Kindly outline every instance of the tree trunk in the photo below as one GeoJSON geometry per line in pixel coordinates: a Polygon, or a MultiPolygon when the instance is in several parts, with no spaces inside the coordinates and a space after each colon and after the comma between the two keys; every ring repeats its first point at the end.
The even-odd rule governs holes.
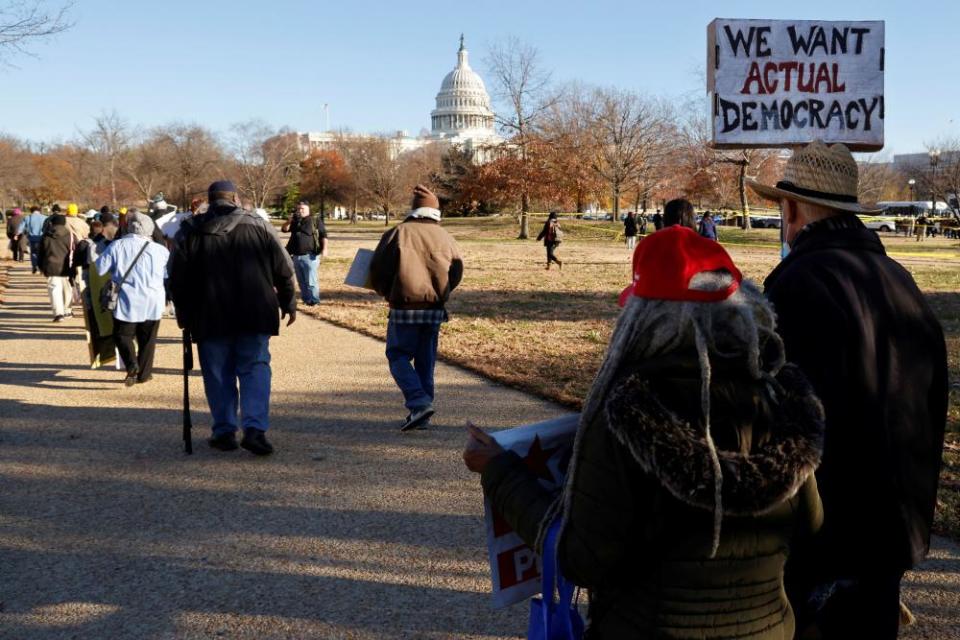
{"type": "Polygon", "coordinates": [[[521,195],[521,208],[520,231],[518,239],[525,240],[529,238],[529,222],[528,218],[529,200],[528,193],[524,190],[521,195]]]}
{"type": "Polygon", "coordinates": [[[320,201],[319,213],[320,215],[320,220],[323,221],[325,220],[325,198],[321,196],[320,201]]]}
{"type": "Polygon", "coordinates": [[[385,217],[385,226],[389,226],[390,213],[389,210],[389,205],[384,205],[383,208],[384,213],[385,217]]]}
{"type": "Polygon", "coordinates": [[[739,165],[738,184],[742,215],[742,229],[750,229],[751,225],[747,198],[745,177],[746,173],[747,163],[748,162],[744,161],[739,165]]]}
{"type": "Polygon", "coordinates": [[[356,196],[353,200],[351,215],[351,224],[355,225],[358,222],[357,215],[358,204],[356,196]]]}
{"type": "Polygon", "coordinates": [[[620,182],[615,181],[613,185],[613,213],[612,217],[615,224],[619,221],[620,207],[620,182]]]}

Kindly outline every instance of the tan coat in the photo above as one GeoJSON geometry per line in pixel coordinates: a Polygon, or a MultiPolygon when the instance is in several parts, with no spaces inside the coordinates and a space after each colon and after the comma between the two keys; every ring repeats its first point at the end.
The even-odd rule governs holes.
{"type": "Polygon", "coordinates": [[[461,281],[463,270],[462,258],[453,237],[434,220],[417,218],[409,218],[382,236],[371,263],[371,277],[374,288],[395,309],[420,309],[443,308],[451,292],[461,281]]]}
{"type": "Polygon", "coordinates": [[[66,216],[66,226],[75,239],[75,244],[87,238],[90,232],[90,226],[84,219],[77,216],[66,216]]]}

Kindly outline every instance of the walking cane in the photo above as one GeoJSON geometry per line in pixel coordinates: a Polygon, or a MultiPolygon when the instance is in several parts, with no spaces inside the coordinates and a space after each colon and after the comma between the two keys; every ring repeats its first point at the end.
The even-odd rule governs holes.
{"type": "Polygon", "coordinates": [[[184,330],[182,336],[183,370],[183,439],[186,454],[192,454],[193,451],[191,429],[192,431],[192,421],[190,409],[189,386],[189,371],[193,369],[193,353],[190,334],[188,330],[184,330]]]}

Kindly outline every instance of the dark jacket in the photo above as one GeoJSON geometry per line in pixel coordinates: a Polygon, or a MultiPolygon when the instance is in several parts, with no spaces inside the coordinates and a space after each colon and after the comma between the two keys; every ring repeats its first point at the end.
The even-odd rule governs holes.
{"type": "MultiPolygon", "coordinates": [[[[782,640],[792,638],[795,623],[783,587],[783,569],[791,544],[807,538],[820,526],[821,514],[813,472],[820,456],[823,428],[822,409],[797,367],[786,365],[773,385],[756,381],[716,364],[711,392],[711,431],[718,446],[723,472],[723,516],[718,554],[709,559],[713,536],[713,474],[699,411],[700,376],[695,357],[654,360],[632,373],[620,374],[608,392],[603,413],[580,430],[564,498],[566,520],[557,551],[562,572],[577,584],[589,588],[591,624],[587,638],[609,640],[651,638],[782,640]]],[[[506,452],[489,463],[481,479],[493,505],[528,543],[533,544],[553,500],[517,455],[506,452]]]]}
{"type": "Polygon", "coordinates": [[[815,223],[797,237],[789,255],[765,280],[766,294],[775,306],[788,358],[803,369],[824,404],[827,425],[823,464],[817,472],[826,518],[817,559],[835,578],[875,569],[896,571],[912,567],[924,557],[928,549],[942,455],[948,388],[946,353],[941,326],[909,273],[886,255],[879,237],[850,213],[815,223]]]}
{"type": "Polygon", "coordinates": [[[376,291],[385,298],[392,309],[424,309],[443,308],[452,290],[459,286],[463,273],[463,263],[456,243],[450,234],[433,219],[407,217],[405,221],[383,234],[372,259],[370,268],[372,283],[376,291]]]}
{"type": "Polygon", "coordinates": [[[290,220],[290,236],[286,248],[290,255],[295,256],[321,253],[321,246],[316,242],[318,237],[322,243],[322,239],[327,237],[325,226],[318,216],[311,216],[301,217],[295,213],[290,220]],[[315,224],[317,227],[317,238],[313,236],[315,224]]]}
{"type": "Polygon", "coordinates": [[[226,201],[216,201],[205,214],[184,220],[175,242],[169,269],[170,292],[176,306],[178,322],[182,328],[188,328],[194,340],[250,334],[278,335],[280,308],[290,311],[295,309],[292,265],[275,232],[265,220],[226,201]]]}
{"type": "Polygon", "coordinates": [[[636,217],[627,215],[624,219],[624,232],[625,236],[630,237],[635,237],[638,233],[638,225],[636,217]]]}
{"type": "Polygon", "coordinates": [[[551,222],[558,224],[555,219],[548,219],[544,224],[536,239],[539,241],[542,240],[545,247],[551,244],[559,244],[560,240],[557,239],[555,231],[556,227],[551,227],[551,222]]]}
{"type": "Polygon", "coordinates": [[[73,238],[69,229],[64,225],[51,225],[46,227],[38,249],[39,268],[45,277],[69,277],[71,273],[71,255],[73,247],[73,238]]]}

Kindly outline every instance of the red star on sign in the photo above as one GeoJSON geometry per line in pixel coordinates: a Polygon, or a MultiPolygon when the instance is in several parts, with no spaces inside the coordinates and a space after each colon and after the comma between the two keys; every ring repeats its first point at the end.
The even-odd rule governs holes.
{"type": "Polygon", "coordinates": [[[535,436],[534,440],[527,454],[523,459],[526,466],[538,477],[550,482],[554,482],[553,474],[549,469],[547,464],[550,459],[561,447],[549,449],[543,449],[539,436],[535,436]]]}

